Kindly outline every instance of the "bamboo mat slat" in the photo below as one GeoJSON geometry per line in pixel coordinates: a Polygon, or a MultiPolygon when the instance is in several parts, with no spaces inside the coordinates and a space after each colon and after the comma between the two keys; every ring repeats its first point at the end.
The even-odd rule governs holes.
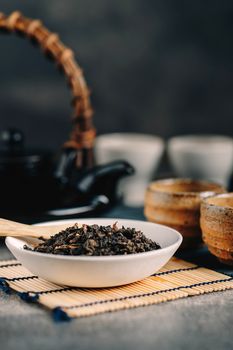
{"type": "Polygon", "coordinates": [[[126,309],[155,304],[196,295],[221,291],[228,289],[233,289],[233,277],[225,275],[209,269],[201,267],[185,261],[173,257],[159,272],[141,281],[124,286],[109,288],[94,289],[66,287],[57,285],[39,278],[31,273],[16,260],[8,260],[0,262],[0,288],[8,293],[12,290],[16,291],[23,300],[30,302],[36,302],[52,311],[55,320],[66,320],[79,317],[95,315],[101,313],[126,309]]]}

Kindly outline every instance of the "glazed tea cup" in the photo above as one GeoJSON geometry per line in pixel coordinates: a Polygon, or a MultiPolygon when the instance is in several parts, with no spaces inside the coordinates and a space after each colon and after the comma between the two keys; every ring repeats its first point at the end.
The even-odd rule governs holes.
{"type": "Polygon", "coordinates": [[[102,164],[119,159],[128,161],[135,169],[135,175],[121,181],[120,188],[120,192],[122,193],[125,204],[131,206],[143,206],[145,191],[149,182],[151,181],[159,163],[164,150],[164,142],[160,137],[151,135],[132,133],[115,133],[113,134],[107,134],[96,137],[95,152],[97,163],[102,164]]]}
{"type": "Polygon", "coordinates": [[[221,184],[226,187],[228,185],[231,174],[233,170],[233,140],[231,137],[216,135],[188,135],[184,136],[179,136],[171,138],[168,143],[168,154],[173,168],[177,176],[182,177],[187,177],[215,182],[221,184]]]}
{"type": "Polygon", "coordinates": [[[211,197],[204,200],[201,205],[201,225],[203,240],[207,245],[210,252],[214,255],[222,262],[226,264],[233,265],[233,193],[228,193],[211,197]]]}
{"type": "Polygon", "coordinates": [[[197,180],[178,178],[180,179],[168,179],[152,182],[148,187],[145,198],[145,206],[144,211],[146,218],[150,221],[165,225],[174,228],[182,234],[183,238],[182,248],[191,248],[198,247],[202,242],[202,238],[200,224],[200,206],[202,199],[217,193],[224,193],[225,189],[221,186],[214,183],[197,180]]]}

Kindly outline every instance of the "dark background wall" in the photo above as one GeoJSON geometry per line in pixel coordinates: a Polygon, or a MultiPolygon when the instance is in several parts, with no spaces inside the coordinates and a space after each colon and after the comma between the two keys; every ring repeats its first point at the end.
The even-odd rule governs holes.
{"type": "MultiPolygon", "coordinates": [[[[95,125],[99,133],[122,131],[131,131],[158,134],[166,138],[174,134],[189,133],[220,133],[232,135],[233,125],[233,2],[229,0],[214,1],[198,0],[194,1],[162,0],[48,0],[34,1],[0,0],[0,11],[9,13],[17,8],[27,16],[42,19],[49,29],[59,33],[64,43],[73,48],[78,61],[84,70],[85,76],[92,91],[92,99],[95,110],[95,125]]],[[[57,147],[67,138],[70,127],[69,119],[71,111],[69,93],[63,78],[48,60],[25,40],[12,36],[0,34],[0,129],[9,126],[21,127],[26,134],[30,145],[57,147]]]]}

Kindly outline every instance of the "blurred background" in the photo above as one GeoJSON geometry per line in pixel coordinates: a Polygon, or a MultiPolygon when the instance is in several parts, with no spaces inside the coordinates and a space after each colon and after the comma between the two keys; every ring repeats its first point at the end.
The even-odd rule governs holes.
{"type": "MultiPolygon", "coordinates": [[[[92,99],[95,111],[94,122],[99,134],[126,131],[156,134],[166,138],[176,134],[193,133],[215,133],[232,135],[233,123],[233,47],[232,43],[233,31],[233,2],[226,0],[219,1],[125,0],[110,1],[106,0],[46,0],[34,1],[0,0],[0,10],[8,14],[12,11],[18,9],[26,16],[41,19],[49,29],[59,34],[64,43],[74,49],[77,60],[84,70],[84,74],[92,91],[92,99]]],[[[10,126],[20,127],[26,133],[29,146],[40,146],[56,148],[66,140],[71,126],[69,122],[71,113],[70,96],[63,77],[41,53],[27,41],[14,36],[0,34],[0,111],[1,129],[10,126]]]]}

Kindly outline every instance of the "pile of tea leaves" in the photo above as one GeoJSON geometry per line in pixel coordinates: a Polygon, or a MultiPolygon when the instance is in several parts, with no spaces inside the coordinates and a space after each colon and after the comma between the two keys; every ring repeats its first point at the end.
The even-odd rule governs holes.
{"type": "MultiPolygon", "coordinates": [[[[141,231],[134,228],[126,228],[123,226],[119,229],[116,222],[111,226],[100,226],[96,224],[92,225],[87,225],[85,224],[80,227],[76,224],[52,236],[49,239],[39,238],[43,241],[33,248],[33,251],[45,253],[65,255],[76,255],[98,256],[121,255],[133,254],[137,253],[146,252],[162,248],[157,243],[147,238],[141,231]]],[[[27,245],[24,249],[30,249],[27,245]]]]}

